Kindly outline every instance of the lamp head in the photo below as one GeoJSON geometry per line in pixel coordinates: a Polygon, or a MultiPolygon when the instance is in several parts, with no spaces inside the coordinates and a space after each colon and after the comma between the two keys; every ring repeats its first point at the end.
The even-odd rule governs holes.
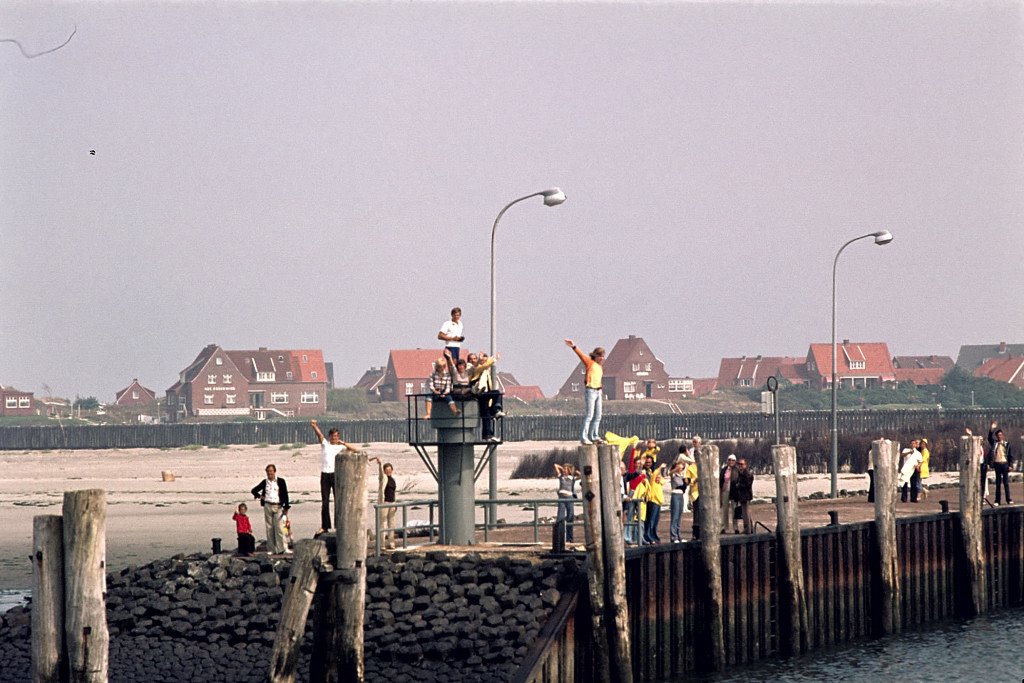
{"type": "Polygon", "coordinates": [[[560,188],[555,187],[541,192],[545,206],[556,206],[564,202],[567,198],[560,188]]]}
{"type": "Polygon", "coordinates": [[[884,230],[873,233],[875,245],[884,245],[890,243],[894,239],[892,234],[887,230],[884,230]]]}

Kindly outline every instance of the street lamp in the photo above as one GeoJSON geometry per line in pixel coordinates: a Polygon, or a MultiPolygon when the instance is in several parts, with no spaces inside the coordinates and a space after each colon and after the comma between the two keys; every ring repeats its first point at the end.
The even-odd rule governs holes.
{"type": "MultiPolygon", "coordinates": [[[[533,193],[516,199],[504,206],[498,214],[492,226],[490,260],[490,354],[493,359],[496,352],[496,279],[495,238],[498,225],[502,217],[508,209],[517,203],[536,196],[541,196],[545,206],[556,206],[566,201],[566,196],[559,187],[553,187],[542,191],[533,193]]],[[[489,464],[489,498],[493,501],[497,500],[498,474],[496,450],[492,449],[489,464]]],[[[497,507],[493,503],[487,507],[487,520],[488,526],[495,526],[497,518],[497,507]]],[[[492,387],[498,388],[496,363],[490,368],[492,387]]]]}
{"type": "MultiPolygon", "coordinates": [[[[490,354],[493,358],[496,351],[496,317],[495,238],[498,225],[505,212],[512,206],[517,203],[536,196],[541,196],[545,206],[557,206],[566,200],[565,194],[557,186],[549,189],[524,196],[514,200],[505,206],[498,214],[493,224],[491,237],[490,268],[490,294],[491,298],[490,311],[490,354]]],[[[492,370],[492,384],[497,387],[496,370],[492,370]]]]}
{"type": "Polygon", "coordinates": [[[831,403],[831,455],[830,459],[831,479],[831,498],[838,498],[837,472],[838,468],[838,425],[837,402],[837,356],[836,333],[836,270],[839,258],[844,249],[852,243],[862,239],[873,237],[875,245],[885,245],[893,241],[893,235],[887,230],[881,230],[854,238],[843,244],[836,254],[833,265],[832,280],[832,332],[831,403]]]}

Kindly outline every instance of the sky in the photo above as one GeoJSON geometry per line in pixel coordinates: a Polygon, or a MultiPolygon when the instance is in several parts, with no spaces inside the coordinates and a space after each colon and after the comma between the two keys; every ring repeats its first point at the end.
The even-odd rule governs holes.
{"type": "Polygon", "coordinates": [[[0,43],[0,381],[31,392],[109,400],[135,377],[162,395],[202,348],[322,348],[340,386],[349,386],[393,348],[441,348],[436,335],[452,306],[462,306],[468,347],[489,346],[490,232],[499,210],[518,197],[558,185],[569,199],[555,208],[534,197],[509,209],[497,229],[497,343],[505,369],[553,394],[577,363],[562,338],[590,347],[642,335],[673,376],[714,377],[723,355],[806,355],[808,344],[831,339],[831,269],[837,251],[846,240],[886,228],[896,237],[887,247],[862,240],[845,249],[838,265],[838,338],[887,342],[893,355],[955,354],[962,343],[1024,342],[1022,264],[1024,197],[1024,11],[1020,2],[426,3],[261,2],[0,3],[0,37],[17,39],[29,54],[72,40],[55,52],[27,60],[13,43],[0,43]]]}

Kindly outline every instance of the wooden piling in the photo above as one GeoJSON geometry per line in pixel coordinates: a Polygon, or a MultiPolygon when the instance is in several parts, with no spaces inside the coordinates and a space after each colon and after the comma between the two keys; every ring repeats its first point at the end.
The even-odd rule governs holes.
{"type": "Polygon", "coordinates": [[[105,590],[105,491],[98,489],[65,492],[63,502],[64,595],[64,636],[67,649],[69,680],[75,683],[105,683],[108,679],[108,658],[109,636],[106,619],[105,590]]]}
{"type": "Polygon", "coordinates": [[[606,619],[609,632],[609,648],[612,680],[621,683],[632,683],[633,679],[626,586],[624,547],[622,524],[621,476],[619,470],[619,451],[615,446],[601,445],[597,447],[598,462],[600,470],[601,513],[606,582],[606,619]]]}
{"type": "Polygon", "coordinates": [[[799,654],[808,651],[808,618],[804,582],[801,548],[796,450],[793,446],[774,444],[771,448],[776,482],[777,542],[779,550],[780,622],[780,650],[787,655],[799,654]]]}
{"type": "Polygon", "coordinates": [[[46,515],[33,517],[33,550],[32,554],[33,576],[31,610],[31,680],[35,683],[58,683],[67,678],[67,664],[64,637],[64,573],[62,517],[57,515],[46,515]]]}
{"type": "Polygon", "coordinates": [[[270,683],[295,683],[300,644],[304,635],[308,615],[319,580],[320,571],[328,560],[326,546],[323,540],[303,539],[297,543],[290,568],[290,572],[271,658],[270,683]]]}
{"type": "Polygon", "coordinates": [[[960,443],[959,474],[960,480],[959,498],[960,502],[960,526],[962,541],[959,547],[961,551],[958,564],[962,567],[962,584],[966,590],[962,591],[958,611],[961,616],[973,617],[985,611],[987,603],[984,540],[980,486],[980,461],[978,456],[982,451],[982,438],[978,436],[962,436],[960,443]]]}
{"type": "Polygon", "coordinates": [[[871,456],[874,469],[875,491],[875,519],[878,567],[875,594],[877,607],[874,611],[876,616],[875,634],[881,636],[900,632],[902,623],[898,557],[895,520],[897,495],[896,480],[900,446],[898,442],[883,439],[872,442],[871,456]]]}
{"type": "Polygon", "coordinates": [[[698,485],[699,495],[697,501],[700,512],[700,541],[704,583],[706,587],[705,622],[707,629],[707,667],[717,672],[725,668],[725,659],[720,537],[722,518],[720,504],[719,481],[719,448],[713,445],[703,445],[695,455],[698,472],[698,485]]]}
{"type": "Polygon", "coordinates": [[[583,510],[586,521],[584,529],[587,558],[588,587],[593,631],[594,678],[601,683],[611,683],[612,660],[605,614],[605,588],[606,576],[604,542],[602,527],[601,469],[598,460],[598,449],[596,445],[580,445],[579,450],[583,504],[583,510]]]}
{"type": "Polygon", "coordinates": [[[337,616],[336,625],[335,658],[328,665],[328,680],[361,683],[365,680],[364,651],[364,626],[367,540],[366,533],[366,455],[360,452],[354,453],[346,450],[336,455],[335,474],[335,516],[337,548],[335,562],[334,602],[337,616]]]}

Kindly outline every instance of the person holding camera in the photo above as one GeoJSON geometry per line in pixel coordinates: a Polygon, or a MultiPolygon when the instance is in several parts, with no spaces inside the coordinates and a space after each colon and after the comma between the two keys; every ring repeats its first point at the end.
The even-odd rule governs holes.
{"type": "Polygon", "coordinates": [[[451,310],[451,319],[443,324],[438,334],[438,339],[445,342],[445,347],[450,353],[455,363],[459,361],[462,342],[466,339],[463,335],[463,324],[461,321],[462,312],[460,307],[456,307],[451,310]]]}

